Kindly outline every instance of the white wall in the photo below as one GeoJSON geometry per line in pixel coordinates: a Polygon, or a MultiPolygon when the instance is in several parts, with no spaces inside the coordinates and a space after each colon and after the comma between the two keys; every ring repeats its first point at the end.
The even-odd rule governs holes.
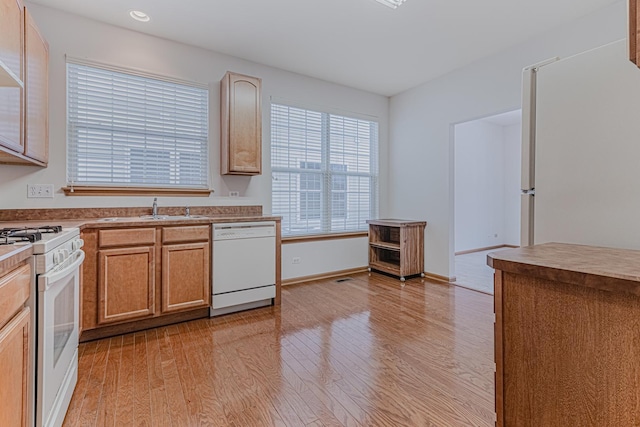
{"type": "MultiPolygon", "coordinates": [[[[387,177],[388,98],[254,63],[225,55],[112,26],[38,5],[27,4],[50,46],[50,161],[47,169],[24,166],[0,165],[0,209],[131,206],[151,205],[152,197],[67,197],[59,191],[66,183],[66,80],[65,55],[87,59],[202,83],[210,83],[210,144],[211,184],[216,193],[208,198],[161,197],[159,205],[239,205],[256,204],[263,205],[265,214],[271,212],[270,133],[270,98],[288,99],[304,105],[323,107],[377,117],[379,121],[380,147],[381,213],[385,213],[385,201],[387,177]],[[220,176],[219,168],[219,81],[227,70],[257,76],[263,78],[263,175],[254,177],[220,176]],[[54,199],[26,199],[27,184],[52,183],[56,191],[54,199]],[[241,197],[231,199],[227,197],[229,191],[239,191],[241,197]]],[[[331,243],[337,248],[319,254],[327,271],[343,269],[346,263],[353,267],[362,266],[360,253],[351,255],[339,249],[343,247],[353,248],[346,240],[337,240],[331,243]]],[[[357,250],[366,254],[366,243],[357,250]]],[[[282,275],[289,275],[286,263],[282,275]]],[[[289,245],[289,251],[295,251],[295,245],[289,245]]],[[[306,275],[305,269],[299,269],[299,274],[306,275]]]]}
{"type": "Polygon", "coordinates": [[[329,272],[345,270],[368,266],[368,237],[361,237],[353,239],[346,239],[338,245],[335,240],[328,240],[293,244],[289,243],[282,245],[282,263],[283,267],[282,276],[283,280],[305,276],[318,275],[329,272]],[[300,258],[300,264],[293,264],[293,257],[300,258]]]}
{"type": "Polygon", "coordinates": [[[455,252],[471,250],[501,245],[512,245],[519,246],[520,238],[521,124],[506,126],[493,123],[489,120],[479,119],[456,125],[454,130],[455,186],[455,252]]]}
{"type": "Polygon", "coordinates": [[[502,244],[503,238],[505,218],[504,206],[505,202],[504,185],[505,157],[503,127],[480,120],[476,120],[460,124],[455,126],[455,251],[457,252],[493,246],[502,244]]]}
{"type": "Polygon", "coordinates": [[[428,221],[425,233],[425,268],[427,272],[452,278],[454,245],[453,226],[453,154],[452,129],[454,124],[519,108],[521,71],[524,67],[557,55],[564,57],[626,37],[626,2],[620,1],[597,12],[557,29],[549,31],[530,41],[474,63],[391,98],[390,107],[390,124],[389,170],[394,172],[389,176],[389,214],[397,218],[420,219],[428,221]]]}
{"type": "Polygon", "coordinates": [[[521,183],[521,123],[514,125],[503,127],[504,179],[503,178],[504,204],[504,221],[503,236],[501,244],[507,245],[520,246],[520,219],[521,183]]]}

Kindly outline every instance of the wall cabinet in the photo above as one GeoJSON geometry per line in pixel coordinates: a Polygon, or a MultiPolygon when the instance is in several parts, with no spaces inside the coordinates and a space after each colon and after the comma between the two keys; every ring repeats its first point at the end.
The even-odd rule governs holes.
{"type": "Polygon", "coordinates": [[[23,7],[19,0],[0,0],[0,163],[46,166],[48,159],[48,44],[42,36],[27,9],[23,7]]]}
{"type": "Polygon", "coordinates": [[[37,27],[28,9],[25,8],[25,116],[25,155],[30,158],[46,164],[48,160],[48,143],[49,139],[48,112],[48,78],[49,46],[37,27]]]}
{"type": "Polygon", "coordinates": [[[638,8],[637,0],[628,0],[628,26],[629,32],[628,36],[629,46],[629,56],[631,61],[640,67],[640,44],[638,43],[640,39],[640,11],[638,8]]]}
{"type": "Polygon", "coordinates": [[[178,320],[188,320],[183,317],[202,309],[208,313],[211,292],[210,275],[210,225],[205,225],[191,226],[165,226],[134,228],[89,229],[82,232],[86,256],[82,273],[81,341],[176,322],[175,316],[183,316],[178,320]]]}
{"type": "Polygon", "coordinates": [[[262,163],[262,142],[261,79],[253,77],[227,72],[221,82],[221,173],[225,175],[260,175],[262,163]]]}
{"type": "Polygon", "coordinates": [[[31,424],[32,417],[30,413],[29,394],[33,391],[30,386],[32,374],[31,348],[32,344],[31,330],[32,315],[29,308],[24,306],[25,302],[29,296],[32,272],[29,264],[24,264],[0,278],[0,425],[10,427],[25,427],[31,424]]]}
{"type": "Polygon", "coordinates": [[[22,130],[23,107],[22,103],[23,95],[23,61],[24,39],[24,9],[20,0],[0,0],[0,141],[0,145],[5,151],[23,153],[24,149],[22,130]]]}
{"type": "Polygon", "coordinates": [[[391,219],[385,220],[368,220],[369,228],[369,270],[376,270],[397,276],[403,281],[407,276],[418,275],[424,276],[424,229],[427,222],[419,221],[410,221],[391,219]]]}

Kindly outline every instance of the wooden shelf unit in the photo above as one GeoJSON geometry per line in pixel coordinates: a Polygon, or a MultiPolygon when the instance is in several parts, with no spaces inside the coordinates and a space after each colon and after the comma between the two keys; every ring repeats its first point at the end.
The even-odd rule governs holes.
{"type": "Polygon", "coordinates": [[[423,221],[416,221],[392,219],[381,219],[379,220],[368,220],[369,228],[369,271],[376,270],[397,276],[404,282],[407,276],[419,275],[424,276],[424,229],[427,223],[423,221]]]}

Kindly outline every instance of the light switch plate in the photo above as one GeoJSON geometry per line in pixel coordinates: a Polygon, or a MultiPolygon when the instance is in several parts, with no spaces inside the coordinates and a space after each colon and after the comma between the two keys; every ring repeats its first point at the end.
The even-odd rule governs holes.
{"type": "Polygon", "coordinates": [[[29,184],[27,190],[27,198],[54,198],[54,189],[53,184],[29,184]]]}

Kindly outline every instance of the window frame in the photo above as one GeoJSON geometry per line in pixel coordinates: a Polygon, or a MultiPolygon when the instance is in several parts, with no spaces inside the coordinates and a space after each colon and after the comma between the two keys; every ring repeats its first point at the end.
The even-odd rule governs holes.
{"type": "MultiPolygon", "coordinates": [[[[354,193],[349,191],[349,178],[368,179],[369,191],[363,194],[367,194],[369,205],[367,219],[377,218],[379,209],[379,148],[380,144],[379,131],[379,120],[375,117],[324,108],[309,107],[288,101],[271,98],[271,112],[270,132],[271,138],[271,166],[273,181],[277,180],[276,173],[289,174],[289,181],[298,180],[298,188],[288,192],[282,192],[281,195],[298,193],[298,209],[301,208],[300,196],[305,190],[300,185],[305,168],[285,167],[274,166],[274,106],[291,108],[322,115],[321,149],[322,157],[319,170],[313,173],[320,175],[323,188],[321,190],[321,216],[319,230],[315,231],[308,228],[301,232],[291,232],[288,227],[286,216],[275,208],[275,190],[273,186],[271,191],[272,209],[274,215],[283,215],[282,235],[284,240],[297,241],[310,241],[334,236],[359,237],[367,234],[368,226],[365,219],[355,222],[357,227],[334,228],[334,220],[344,221],[345,225],[351,222],[348,217],[349,213],[362,213],[362,209],[349,210],[349,195],[354,193]],[[331,164],[327,165],[327,159],[331,159],[331,129],[330,121],[332,117],[336,119],[357,121],[361,124],[365,121],[370,127],[369,143],[367,147],[370,151],[368,156],[369,172],[348,171],[347,163],[335,163],[332,159],[331,164]],[[335,216],[333,211],[334,206],[332,200],[335,195],[341,195],[343,214],[335,216]],[[341,190],[335,187],[341,183],[335,180],[342,179],[341,190]],[[292,177],[297,174],[297,178],[292,177]]],[[[315,161],[300,161],[300,163],[319,163],[315,161]]],[[[341,136],[346,136],[347,132],[343,131],[341,136]]],[[[291,211],[291,201],[288,210],[291,211]]],[[[289,144],[287,150],[291,149],[289,144]]]]}
{"type": "MultiPolygon", "coordinates": [[[[65,66],[66,124],[66,174],[67,186],[62,188],[66,195],[71,196],[94,195],[141,195],[154,194],[172,196],[198,196],[207,197],[213,192],[211,186],[210,133],[210,98],[211,94],[208,85],[174,78],[132,68],[121,67],[83,59],[66,56],[65,66]],[[107,72],[119,73],[143,79],[150,79],[170,84],[185,86],[199,90],[200,94],[192,98],[201,109],[197,116],[204,119],[204,128],[200,127],[203,139],[194,136],[193,140],[196,144],[192,153],[180,149],[186,144],[175,141],[164,150],[170,158],[170,163],[180,177],[179,171],[185,164],[181,158],[184,153],[187,157],[192,154],[199,156],[194,160],[202,165],[197,180],[203,184],[195,185],[176,183],[172,184],[135,181],[131,179],[137,174],[135,162],[141,159],[147,160],[153,156],[142,155],[138,157],[131,156],[128,178],[130,182],[116,181],[100,183],[96,182],[78,181],[73,179],[71,167],[79,168],[78,163],[74,166],[70,158],[72,120],[70,112],[70,88],[69,69],[70,65],[74,65],[94,68],[107,72]]],[[[174,138],[181,133],[175,128],[166,133],[160,134],[160,138],[174,138]]],[[[182,103],[168,103],[171,108],[179,108],[182,103]]],[[[126,128],[125,132],[132,135],[136,134],[135,129],[126,128]]],[[[145,153],[146,147],[129,147],[133,150],[141,150],[145,153]]],[[[107,128],[114,132],[113,122],[108,122],[107,128]]],[[[153,133],[141,133],[146,141],[146,136],[153,133]]],[[[161,165],[157,165],[156,169],[160,169],[161,165]]],[[[145,100],[143,96],[137,99],[145,100]]],[[[154,147],[148,149],[154,151],[154,147]]]]}

